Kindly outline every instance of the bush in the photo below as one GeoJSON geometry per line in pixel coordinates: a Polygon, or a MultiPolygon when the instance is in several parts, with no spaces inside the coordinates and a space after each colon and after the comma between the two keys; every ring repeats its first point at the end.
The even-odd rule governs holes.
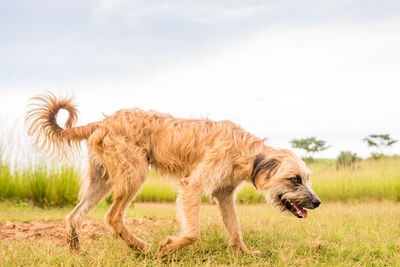
{"type": "Polygon", "coordinates": [[[372,151],[371,156],[370,158],[374,160],[378,160],[383,159],[388,157],[382,153],[373,152],[372,151]]]}
{"type": "Polygon", "coordinates": [[[303,157],[302,160],[307,164],[315,163],[313,162],[315,161],[314,158],[310,157],[303,157]]]}
{"type": "Polygon", "coordinates": [[[337,168],[344,167],[349,167],[360,161],[360,159],[357,155],[356,153],[353,153],[349,151],[341,151],[337,158],[337,160],[336,164],[337,168]]]}

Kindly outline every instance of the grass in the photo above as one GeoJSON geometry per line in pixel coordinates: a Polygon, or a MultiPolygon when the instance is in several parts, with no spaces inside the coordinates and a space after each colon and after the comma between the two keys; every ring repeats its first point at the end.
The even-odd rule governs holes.
{"type": "Polygon", "coordinates": [[[50,167],[43,165],[31,165],[25,169],[12,171],[9,165],[4,163],[0,162],[0,199],[13,199],[17,201],[30,201],[41,207],[50,206],[61,206],[69,204],[73,204],[77,202],[77,197],[79,189],[79,172],[73,167],[68,166],[50,167]]]}
{"type": "Polygon", "coordinates": [[[378,200],[387,199],[395,201],[400,201],[400,157],[393,157],[378,160],[368,159],[360,162],[350,167],[337,169],[335,162],[317,162],[308,166],[313,171],[312,180],[314,190],[324,201],[343,201],[366,200],[371,199],[378,200]]]}
{"type": "MultiPolygon", "coordinates": [[[[133,232],[152,244],[153,248],[149,254],[145,255],[134,253],[119,239],[115,239],[110,231],[96,238],[83,239],[82,246],[86,254],[70,254],[66,246],[45,238],[35,238],[16,241],[0,240],[0,266],[36,266],[51,265],[74,266],[158,266],[166,263],[173,266],[214,265],[292,266],[400,266],[400,203],[391,201],[369,201],[356,203],[328,203],[313,211],[310,211],[309,218],[302,221],[291,216],[286,216],[274,210],[268,205],[254,205],[238,206],[244,239],[249,248],[263,252],[261,258],[245,255],[240,256],[227,245],[227,237],[215,206],[206,205],[201,208],[201,235],[199,240],[193,245],[180,251],[161,262],[156,259],[156,252],[159,242],[165,241],[166,236],[176,233],[178,229],[174,218],[176,209],[171,205],[149,204],[138,204],[128,209],[127,217],[144,217],[151,219],[136,227],[128,225],[133,232]]],[[[42,209],[27,205],[16,206],[8,202],[2,202],[0,206],[0,221],[62,220],[72,207],[42,209]]],[[[104,202],[88,216],[93,220],[100,220],[104,215],[108,207],[104,202]]]]}
{"type": "MultiPolygon", "coordinates": [[[[348,201],[371,200],[380,200],[384,199],[396,201],[400,201],[400,157],[394,157],[378,160],[364,160],[350,167],[337,168],[335,160],[318,160],[308,165],[313,172],[311,179],[314,190],[323,201],[348,201]]],[[[2,161],[0,165],[0,200],[10,199],[20,202],[31,202],[41,207],[50,206],[60,206],[76,203],[79,189],[79,180],[82,173],[72,166],[47,167],[39,164],[33,164],[24,169],[12,171],[9,163],[2,161]]],[[[167,180],[161,178],[150,170],[148,178],[141,192],[136,198],[136,202],[174,202],[176,197],[176,188],[167,180]]],[[[259,203],[264,202],[264,196],[251,185],[244,185],[237,195],[237,202],[242,204],[259,203]]],[[[208,197],[204,195],[203,202],[209,202],[208,197]]]]}

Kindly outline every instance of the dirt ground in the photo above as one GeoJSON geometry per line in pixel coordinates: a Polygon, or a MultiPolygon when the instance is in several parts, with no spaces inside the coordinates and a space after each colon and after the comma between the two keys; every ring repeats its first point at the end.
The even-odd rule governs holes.
{"type": "MultiPolygon", "coordinates": [[[[43,221],[21,222],[9,222],[9,221],[0,223],[0,240],[12,240],[14,241],[34,239],[44,239],[49,240],[57,244],[62,246],[66,245],[65,232],[65,220],[61,220],[57,221],[43,221]]],[[[102,220],[86,219],[81,228],[80,235],[81,239],[96,239],[107,234],[112,234],[112,229],[102,220]]],[[[125,222],[127,226],[135,226],[152,225],[159,218],[127,218],[125,222]]]]}
{"type": "MultiPolygon", "coordinates": [[[[19,222],[4,221],[6,222],[0,222],[0,240],[20,241],[21,240],[32,240],[43,239],[51,241],[58,245],[63,246],[67,245],[65,237],[65,220],[47,221],[41,221],[19,222]]],[[[100,219],[85,219],[80,231],[80,239],[96,239],[102,236],[110,235],[114,234],[112,228],[106,224],[104,220],[100,219]]],[[[156,222],[162,220],[171,223],[175,220],[174,218],[162,217],[143,217],[139,218],[125,218],[125,223],[129,229],[138,227],[137,231],[152,232],[157,229],[156,222]]],[[[138,206],[148,208],[152,208],[175,209],[175,204],[167,203],[135,203],[135,206],[138,206]]],[[[206,204],[201,206],[204,208],[216,208],[215,205],[206,204]]]]}

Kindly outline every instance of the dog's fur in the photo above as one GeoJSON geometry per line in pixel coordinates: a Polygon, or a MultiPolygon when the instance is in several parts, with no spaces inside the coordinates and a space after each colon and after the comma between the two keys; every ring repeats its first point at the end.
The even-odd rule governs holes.
{"type": "Polygon", "coordinates": [[[177,201],[178,217],[182,232],[175,237],[169,237],[159,248],[159,258],[192,243],[199,237],[199,215],[202,193],[210,193],[217,203],[232,246],[245,253],[258,253],[249,251],[243,241],[235,205],[235,189],[244,181],[252,183],[259,190],[266,191],[273,204],[282,210],[287,210],[289,202],[305,208],[315,208],[321,203],[306,181],[310,173],[303,161],[288,150],[277,150],[265,145],[264,140],[257,138],[230,121],[192,120],[180,119],[153,111],[146,112],[139,109],[121,110],[101,121],[78,127],[73,127],[77,119],[77,110],[71,99],[60,99],[49,93],[34,98],[26,117],[28,132],[32,137],[38,149],[48,155],[65,156],[83,140],[87,140],[89,155],[89,167],[85,177],[86,185],[81,188],[81,201],[67,217],[67,235],[71,250],[79,250],[78,232],[80,226],[87,213],[113,188],[114,192],[114,200],[110,209],[106,215],[106,221],[129,246],[140,251],[146,251],[149,245],[128,231],[123,220],[125,211],[144,183],[149,166],[163,176],[168,176],[177,181],[179,185],[179,195],[177,201]],[[56,123],[57,112],[63,108],[70,113],[64,129],[56,123]]]}

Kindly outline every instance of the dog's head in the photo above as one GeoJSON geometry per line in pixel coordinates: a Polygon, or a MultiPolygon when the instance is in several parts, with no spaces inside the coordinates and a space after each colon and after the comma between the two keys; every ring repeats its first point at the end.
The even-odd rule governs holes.
{"type": "Polygon", "coordinates": [[[321,201],[311,188],[308,178],[311,172],[306,166],[304,162],[289,150],[279,150],[272,153],[260,154],[254,159],[251,177],[253,183],[258,190],[266,191],[268,199],[270,199],[274,206],[283,211],[289,211],[298,218],[307,218],[307,209],[316,209],[321,203],[321,201]]]}

